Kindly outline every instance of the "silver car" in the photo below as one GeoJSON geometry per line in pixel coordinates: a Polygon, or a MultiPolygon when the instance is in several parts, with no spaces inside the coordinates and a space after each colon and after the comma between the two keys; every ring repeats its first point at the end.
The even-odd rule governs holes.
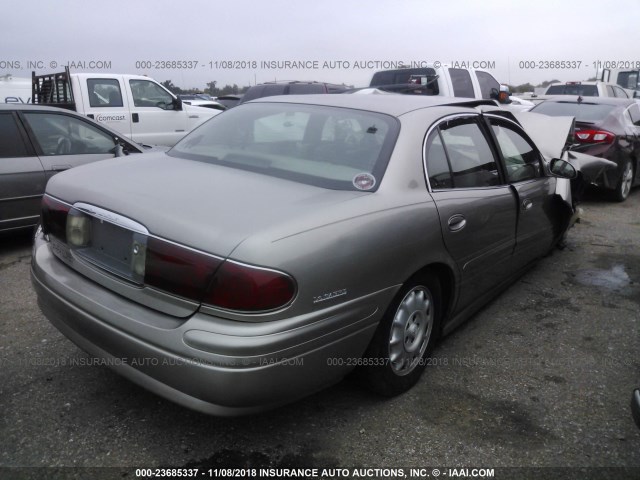
{"type": "Polygon", "coordinates": [[[56,173],[73,167],[123,154],[144,152],[149,149],[135,143],[121,138],[119,134],[81,115],[64,109],[16,104],[0,104],[0,233],[34,227],[39,221],[41,201],[48,179],[56,173]]]}
{"type": "MultiPolygon", "coordinates": [[[[436,338],[451,331],[561,240],[574,214],[569,181],[577,169],[559,157],[573,120],[528,114],[525,119],[537,137],[550,140],[541,152],[513,115],[485,101],[389,95],[310,95],[264,98],[226,111],[190,133],[169,152],[94,164],[58,175],[49,182],[42,206],[42,229],[36,233],[31,276],[43,313],[72,341],[134,382],[166,398],[199,411],[221,415],[250,413],[286,403],[339,381],[354,368],[372,389],[386,396],[404,392],[418,381],[436,338]]],[[[585,166],[589,159],[601,168],[609,162],[582,155],[585,166]]]]}

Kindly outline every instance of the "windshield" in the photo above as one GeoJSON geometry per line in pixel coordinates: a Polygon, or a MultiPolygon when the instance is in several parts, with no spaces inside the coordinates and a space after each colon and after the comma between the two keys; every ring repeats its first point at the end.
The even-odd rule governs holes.
{"type": "Polygon", "coordinates": [[[540,113],[552,116],[572,116],[576,118],[576,121],[591,122],[591,123],[603,120],[607,116],[617,107],[613,105],[586,103],[568,102],[557,102],[545,101],[534,107],[531,111],[536,113],[540,113]]]}
{"type": "Polygon", "coordinates": [[[187,136],[168,152],[171,156],[232,167],[331,189],[348,190],[376,190],[384,173],[399,130],[399,123],[395,118],[377,113],[334,107],[281,103],[257,103],[242,105],[213,118],[187,136]]]}
{"type": "Polygon", "coordinates": [[[568,84],[562,85],[553,85],[548,88],[546,94],[549,95],[570,95],[593,96],[599,96],[598,91],[596,85],[568,84]]]}

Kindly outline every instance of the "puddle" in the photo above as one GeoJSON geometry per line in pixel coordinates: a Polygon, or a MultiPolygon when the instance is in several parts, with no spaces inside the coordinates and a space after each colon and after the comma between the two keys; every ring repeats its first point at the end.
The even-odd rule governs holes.
{"type": "Polygon", "coordinates": [[[594,269],[592,270],[582,270],[575,272],[574,280],[584,285],[598,287],[610,290],[620,290],[632,284],[631,279],[625,270],[625,265],[614,265],[611,269],[607,270],[594,269]]]}

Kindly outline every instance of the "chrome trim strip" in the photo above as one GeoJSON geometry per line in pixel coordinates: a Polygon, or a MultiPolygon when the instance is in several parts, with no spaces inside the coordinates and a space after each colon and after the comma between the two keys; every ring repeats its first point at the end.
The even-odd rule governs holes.
{"type": "Polygon", "coordinates": [[[9,197],[0,199],[0,202],[6,202],[20,200],[24,200],[40,198],[42,197],[42,194],[37,194],[33,195],[28,195],[17,197],[9,197]]]}
{"type": "Polygon", "coordinates": [[[149,231],[141,224],[121,215],[102,208],[81,202],[76,202],[73,206],[75,209],[95,218],[124,228],[131,231],[145,235],[149,235],[149,231]]]}

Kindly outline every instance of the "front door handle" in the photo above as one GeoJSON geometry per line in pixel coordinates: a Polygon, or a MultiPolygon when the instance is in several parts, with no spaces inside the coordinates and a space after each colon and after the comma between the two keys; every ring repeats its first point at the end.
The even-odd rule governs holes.
{"type": "Polygon", "coordinates": [[[466,220],[464,216],[460,214],[456,214],[449,218],[448,222],[448,226],[450,231],[455,232],[462,230],[466,225],[466,220]]]}
{"type": "Polygon", "coordinates": [[[533,205],[532,201],[528,199],[524,199],[522,202],[522,207],[525,212],[533,207],[533,205]]]}

